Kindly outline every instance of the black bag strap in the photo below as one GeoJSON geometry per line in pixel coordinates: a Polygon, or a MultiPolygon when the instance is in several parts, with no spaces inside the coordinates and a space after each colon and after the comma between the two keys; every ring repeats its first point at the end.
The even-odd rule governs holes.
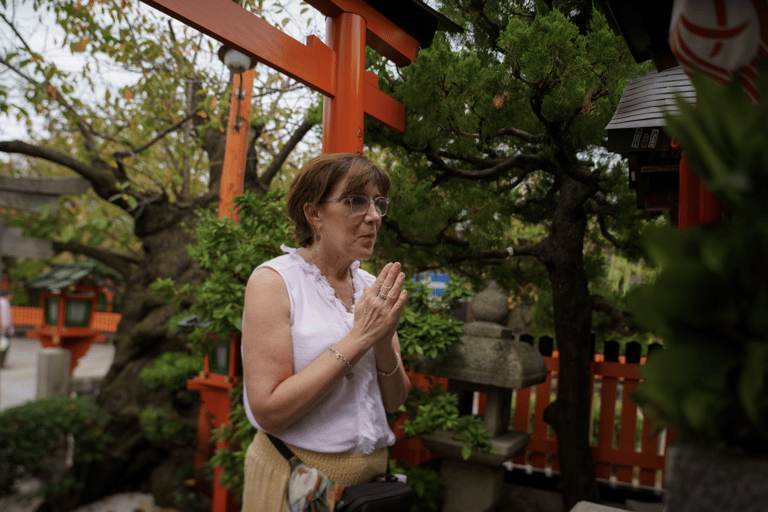
{"type": "Polygon", "coordinates": [[[271,442],[281,455],[288,461],[295,456],[295,455],[285,443],[281,440],[265,432],[265,433],[271,442]]]}
{"type": "MultiPolygon", "coordinates": [[[[268,438],[281,455],[288,461],[289,461],[296,456],[292,450],[281,440],[275,437],[268,433],[264,432],[268,438]]],[[[386,474],[388,478],[390,474],[389,459],[389,449],[387,449],[387,457],[386,474]]]]}

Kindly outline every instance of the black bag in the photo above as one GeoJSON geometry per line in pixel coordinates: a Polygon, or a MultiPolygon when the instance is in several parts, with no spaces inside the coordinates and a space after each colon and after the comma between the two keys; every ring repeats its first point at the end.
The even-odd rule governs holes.
{"type": "MultiPolygon", "coordinates": [[[[374,482],[345,487],[342,497],[336,503],[335,512],[410,512],[411,507],[415,500],[414,491],[406,484],[397,480],[389,471],[389,465],[387,461],[387,469],[385,474],[377,476],[374,482]]],[[[280,440],[267,433],[268,438],[285,459],[289,461],[297,456],[280,440]]]]}

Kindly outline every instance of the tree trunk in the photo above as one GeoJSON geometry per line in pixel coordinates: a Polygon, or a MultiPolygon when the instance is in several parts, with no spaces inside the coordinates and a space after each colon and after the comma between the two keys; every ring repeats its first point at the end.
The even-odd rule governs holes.
{"type": "Polygon", "coordinates": [[[554,429],[557,435],[560,466],[560,484],[565,510],[569,510],[579,501],[598,501],[598,492],[589,439],[590,403],[589,391],[591,351],[591,302],[586,274],[583,264],[583,243],[587,220],[580,197],[588,191],[586,186],[567,177],[560,193],[563,195],[554,216],[550,231],[546,265],[552,288],[555,331],[560,363],[556,400],[545,410],[545,419],[554,429]]]}

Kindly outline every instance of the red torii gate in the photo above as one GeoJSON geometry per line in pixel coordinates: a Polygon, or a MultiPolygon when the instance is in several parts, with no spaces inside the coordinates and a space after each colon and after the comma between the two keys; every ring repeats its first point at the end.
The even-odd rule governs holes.
{"type": "MultiPolygon", "coordinates": [[[[314,35],[307,37],[307,44],[302,44],[230,0],[141,0],[147,4],[218,40],[228,47],[247,55],[253,63],[261,62],[325,95],[323,118],[323,153],[363,153],[364,121],[365,115],[398,132],[405,130],[405,109],[403,105],[378,89],[378,76],[365,70],[365,46],[369,46],[398,66],[407,65],[415,59],[420,44],[429,44],[436,30],[461,31],[460,27],[419,0],[306,0],[310,4],[327,17],[327,45],[314,35]]],[[[229,214],[234,196],[243,192],[243,165],[225,166],[222,177],[220,213],[229,214]]],[[[249,119],[253,70],[241,74],[241,88],[245,93],[240,99],[240,113],[231,108],[230,120],[238,118],[249,119]]],[[[244,159],[247,130],[228,130],[226,155],[244,159]]]]}
{"type": "MultiPolygon", "coordinates": [[[[405,130],[405,107],[378,89],[378,76],[365,70],[365,47],[369,46],[398,66],[408,65],[415,59],[420,44],[428,45],[437,29],[459,31],[460,27],[418,0],[305,0],[327,17],[327,45],[314,35],[308,37],[305,46],[231,0],[141,0],[147,4],[248,56],[252,64],[263,63],[324,95],[322,148],[324,153],[363,153],[364,121],[366,116],[400,133],[405,130]]],[[[239,128],[249,122],[254,71],[250,69],[240,74],[240,87],[233,87],[224,164],[221,182],[219,215],[236,218],[233,199],[243,191],[246,146],[248,130],[239,128]]],[[[188,388],[199,390],[203,401],[200,424],[207,423],[207,414],[213,414],[215,427],[228,423],[230,405],[228,392],[240,382],[234,371],[239,353],[239,342],[230,344],[229,375],[211,374],[207,359],[204,375],[188,381],[188,388]]],[[[237,510],[232,494],[220,484],[221,467],[215,469],[212,510],[220,512],[237,510]]],[[[198,431],[199,444],[206,444],[211,429],[204,427],[198,431]]]]}

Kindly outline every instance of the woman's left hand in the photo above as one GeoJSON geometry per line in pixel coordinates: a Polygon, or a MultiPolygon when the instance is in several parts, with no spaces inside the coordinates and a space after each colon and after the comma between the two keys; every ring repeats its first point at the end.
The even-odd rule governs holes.
{"type": "Polygon", "coordinates": [[[357,330],[367,349],[379,342],[390,342],[395,333],[407,299],[407,292],[401,288],[406,277],[400,270],[400,263],[390,263],[384,268],[370,288],[366,289],[355,307],[355,320],[353,331],[357,330]]]}

